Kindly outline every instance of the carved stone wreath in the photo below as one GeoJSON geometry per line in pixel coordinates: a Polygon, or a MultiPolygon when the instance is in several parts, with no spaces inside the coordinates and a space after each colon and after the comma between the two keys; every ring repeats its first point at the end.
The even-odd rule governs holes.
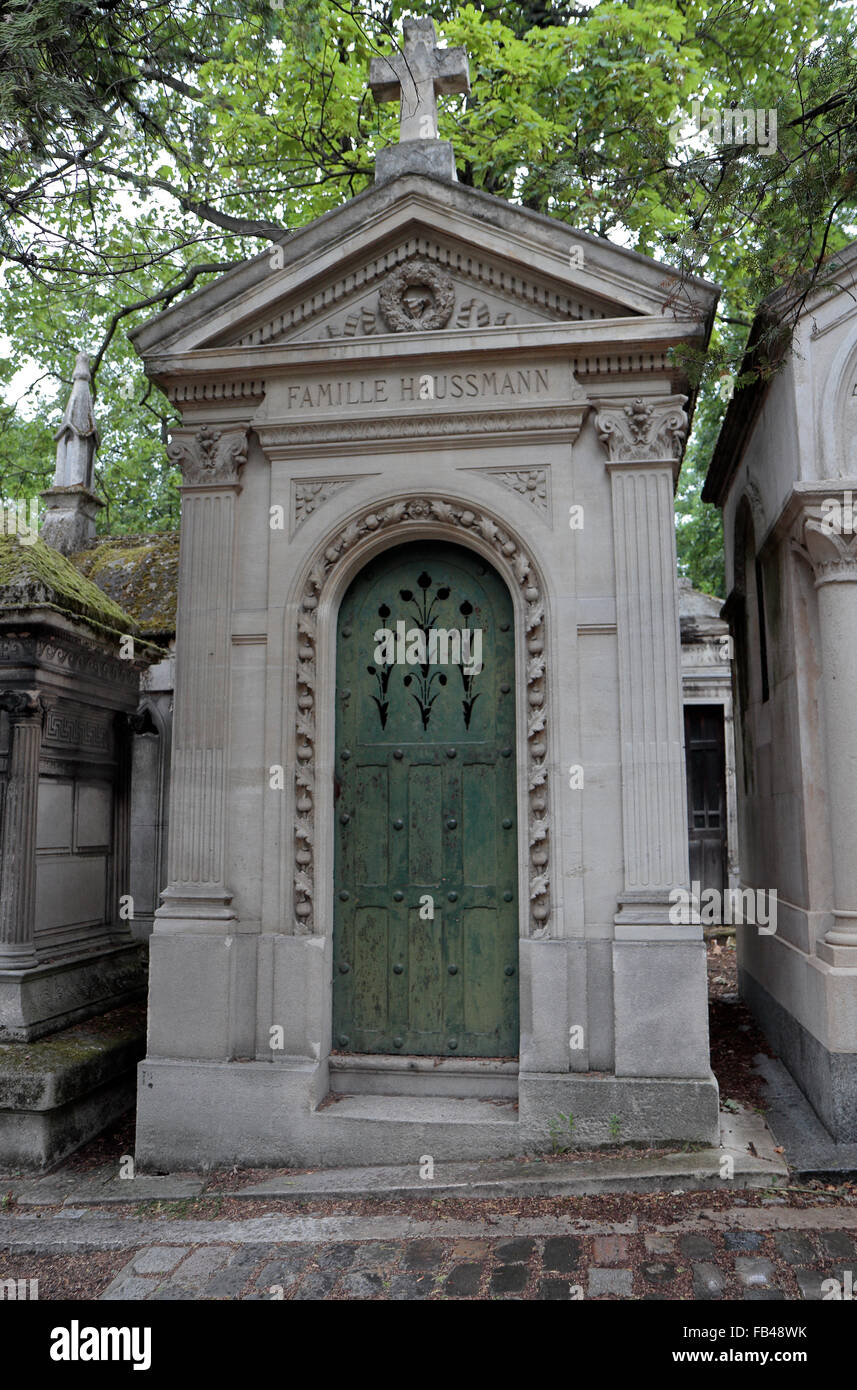
{"type": "Polygon", "coordinates": [[[434,496],[397,501],[383,507],[368,509],[339,532],[316,559],[304,585],[299,616],[296,685],[296,750],[294,902],[295,931],[303,936],[314,932],[315,863],[314,856],[317,612],[320,595],[331,573],[356,543],[375,532],[432,519],[458,531],[475,534],[492,547],[506,572],[510,571],[523,592],[525,611],[527,714],[527,763],[530,932],[533,936],[547,936],[551,908],[549,894],[550,825],[548,811],[548,784],[545,634],[544,600],[536,568],[529,554],[486,513],[434,496]]]}
{"type": "Polygon", "coordinates": [[[438,267],[425,259],[413,259],[392,272],[381,286],[379,293],[379,309],[386,326],[394,331],[409,331],[443,328],[451,318],[455,302],[455,294],[453,280],[438,267]],[[405,296],[410,292],[415,293],[423,286],[429,291],[432,304],[417,315],[409,308],[405,296]]]}

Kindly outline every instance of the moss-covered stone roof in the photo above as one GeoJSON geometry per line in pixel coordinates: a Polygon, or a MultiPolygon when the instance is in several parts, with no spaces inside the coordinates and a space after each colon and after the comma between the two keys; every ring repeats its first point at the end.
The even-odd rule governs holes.
{"type": "Polygon", "coordinates": [[[116,601],[88,578],[67,558],[41,540],[0,532],[0,613],[21,609],[42,608],[57,611],[67,616],[83,620],[98,629],[121,635],[138,633],[134,620],[116,601]]]}
{"type": "Polygon", "coordinates": [[[70,556],[72,563],[90,580],[131,615],[141,633],[154,639],[167,639],[175,634],[178,580],[179,532],[163,532],[143,535],[98,538],[86,549],[70,556]]]}

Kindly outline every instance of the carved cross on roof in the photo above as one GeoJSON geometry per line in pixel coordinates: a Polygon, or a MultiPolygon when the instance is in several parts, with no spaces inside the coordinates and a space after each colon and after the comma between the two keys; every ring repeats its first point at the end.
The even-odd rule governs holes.
{"type": "Polygon", "coordinates": [[[376,57],[371,60],[369,84],[377,103],[400,99],[400,143],[416,140],[433,140],[438,138],[437,94],[470,93],[467,52],[464,48],[442,49],[437,48],[434,22],[428,18],[403,20],[404,41],[403,50],[389,57],[376,57]]]}

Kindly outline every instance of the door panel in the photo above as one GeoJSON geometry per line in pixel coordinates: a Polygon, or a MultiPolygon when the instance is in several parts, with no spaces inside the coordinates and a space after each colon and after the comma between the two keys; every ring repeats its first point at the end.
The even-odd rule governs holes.
{"type": "Polygon", "coordinates": [[[341,1051],[435,1055],[512,1056],[518,1049],[517,843],[513,608],[508,590],[490,564],[461,547],[425,541],[382,553],[358,575],[340,605],[337,640],[335,800],[334,1047],[341,1051]]]}
{"type": "Polygon", "coordinates": [[[725,887],[726,840],[725,765],[723,706],[687,705],[684,710],[689,834],[689,853],[691,881],[700,883],[703,890],[710,888],[722,892],[725,887]]]}

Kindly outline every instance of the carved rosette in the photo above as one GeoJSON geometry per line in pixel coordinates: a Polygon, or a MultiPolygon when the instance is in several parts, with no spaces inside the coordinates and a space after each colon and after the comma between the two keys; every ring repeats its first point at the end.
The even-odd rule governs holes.
{"type": "Polygon", "coordinates": [[[506,489],[517,494],[545,518],[549,516],[548,479],[548,471],[545,467],[516,470],[484,470],[506,489]]]}
{"type": "Polygon", "coordinates": [[[678,461],[681,457],[688,429],[688,418],[685,410],[686,396],[678,395],[669,397],[635,398],[629,402],[613,400],[597,400],[592,402],[596,409],[595,426],[600,440],[607,450],[610,463],[635,462],[678,461]]]}
{"type": "Polygon", "coordinates": [[[499,564],[521,589],[525,605],[525,640],[526,644],[528,821],[530,931],[533,936],[547,936],[550,913],[550,827],[548,793],[548,723],[547,710],[544,600],[535,566],[529,554],[487,513],[435,496],[399,500],[386,506],[367,509],[339,532],[316,559],[303,588],[298,626],[296,689],[296,771],[294,896],[295,930],[300,935],[314,932],[314,847],[317,613],[319,597],[330,575],[357,543],[374,533],[390,529],[405,532],[408,525],[433,521],[460,535],[476,534],[495,551],[499,564]]]}
{"type": "Polygon", "coordinates": [[[352,479],[320,479],[309,481],[295,481],[294,486],[294,527],[295,531],[321,506],[343,488],[348,487],[352,479]]]}
{"type": "Polygon", "coordinates": [[[181,469],[184,483],[191,486],[206,485],[224,486],[238,484],[240,469],[247,461],[247,433],[245,428],[221,430],[205,426],[193,433],[175,432],[167,448],[167,455],[173,465],[181,469]]]}

